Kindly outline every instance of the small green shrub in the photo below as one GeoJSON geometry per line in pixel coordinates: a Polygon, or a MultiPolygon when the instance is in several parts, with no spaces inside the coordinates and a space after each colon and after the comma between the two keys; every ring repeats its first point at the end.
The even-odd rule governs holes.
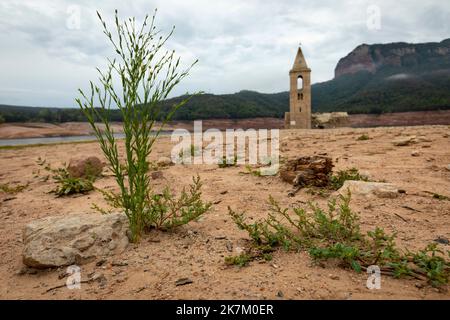
{"type": "Polygon", "coordinates": [[[363,141],[368,140],[371,138],[366,134],[364,134],[360,136],[356,139],[359,141],[363,141]]]}
{"type": "Polygon", "coordinates": [[[26,189],[29,185],[29,183],[22,185],[11,186],[9,183],[4,183],[6,184],[0,184],[0,191],[10,194],[15,194],[20,192],[26,189]]]}
{"type": "MultiPolygon", "coordinates": [[[[41,167],[46,171],[49,172],[53,180],[57,183],[57,187],[49,192],[55,193],[58,197],[71,195],[76,194],[85,194],[94,189],[93,183],[97,177],[93,176],[90,176],[86,178],[76,178],[71,176],[68,171],[66,167],[63,167],[55,169],[50,166],[47,162],[39,157],[37,163],[41,167]]],[[[50,176],[45,176],[46,181],[50,176]]]]}
{"type": "Polygon", "coordinates": [[[434,199],[437,199],[442,201],[445,200],[450,200],[450,198],[446,196],[440,194],[434,193],[433,196],[434,199]]]}
{"type": "Polygon", "coordinates": [[[191,144],[190,147],[190,153],[191,157],[194,157],[200,154],[200,148],[199,148],[193,144],[191,144]]]}
{"type": "Polygon", "coordinates": [[[68,176],[66,174],[56,175],[52,178],[60,185],[52,191],[58,196],[65,196],[75,194],[84,194],[89,192],[93,190],[94,188],[92,181],[87,179],[79,178],[75,178],[68,176]]]}
{"type": "MultiPolygon", "coordinates": [[[[329,201],[327,210],[322,209],[318,205],[310,204],[308,209],[295,207],[290,214],[287,209],[283,209],[273,198],[269,198],[270,210],[267,218],[261,221],[247,223],[243,213],[237,213],[229,208],[229,213],[232,219],[241,230],[245,230],[253,241],[255,250],[259,250],[259,256],[254,254],[253,258],[258,257],[276,247],[281,247],[289,251],[306,250],[314,260],[336,260],[344,267],[351,268],[357,272],[361,272],[371,265],[378,265],[383,272],[394,277],[413,277],[419,279],[426,279],[434,286],[448,283],[450,276],[450,261],[446,259],[444,252],[437,250],[437,243],[430,244],[423,250],[416,252],[398,250],[395,240],[396,235],[387,235],[383,229],[378,227],[364,235],[360,230],[358,215],[352,211],[349,205],[351,196],[349,192],[346,196],[340,196],[339,204],[334,200],[329,201]]],[[[447,254],[450,258],[450,250],[447,254]]]]}
{"type": "Polygon", "coordinates": [[[248,174],[258,177],[259,177],[263,176],[261,175],[261,171],[258,169],[254,169],[249,165],[245,165],[245,167],[246,171],[241,173],[248,174]]]}
{"type": "Polygon", "coordinates": [[[340,189],[343,185],[346,180],[366,181],[370,180],[366,177],[360,174],[357,168],[349,168],[351,169],[341,170],[334,174],[330,175],[329,179],[330,187],[331,189],[336,190],[340,189]]]}
{"type": "Polygon", "coordinates": [[[241,254],[237,256],[231,256],[225,257],[225,264],[228,265],[235,265],[241,267],[247,266],[249,263],[249,262],[253,260],[253,258],[251,255],[244,253],[241,254]]]}
{"type": "Polygon", "coordinates": [[[237,166],[237,155],[235,155],[232,162],[228,161],[227,157],[225,156],[223,156],[223,158],[219,160],[218,164],[219,168],[224,168],[237,166]]]}
{"type": "MultiPolygon", "coordinates": [[[[193,182],[189,187],[188,192],[184,187],[177,199],[167,187],[159,195],[152,192],[148,194],[144,202],[142,210],[142,215],[143,223],[147,229],[169,230],[188,223],[197,219],[211,208],[211,203],[202,201],[201,196],[201,190],[202,184],[199,176],[193,178],[193,182]]],[[[119,209],[123,208],[122,198],[120,194],[101,190],[109,206],[113,208],[119,209]]],[[[102,213],[107,213],[112,212],[94,205],[93,207],[102,213]]]]}

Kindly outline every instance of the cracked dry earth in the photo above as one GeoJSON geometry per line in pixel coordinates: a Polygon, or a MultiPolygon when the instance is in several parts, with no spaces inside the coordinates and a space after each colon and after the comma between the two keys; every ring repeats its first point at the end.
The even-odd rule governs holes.
{"type": "MultiPolygon", "coordinates": [[[[219,168],[214,165],[175,165],[162,170],[163,177],[154,181],[156,191],[168,184],[175,192],[189,184],[193,175],[199,174],[204,184],[203,193],[205,199],[214,203],[212,210],[197,222],[193,222],[172,232],[149,232],[138,245],[131,244],[123,254],[100,261],[94,261],[81,267],[82,281],[93,277],[100,280],[81,283],[81,289],[70,290],[65,287],[64,268],[24,272],[21,260],[23,226],[32,220],[52,215],[69,215],[81,212],[97,213],[91,207],[92,203],[105,204],[98,191],[84,195],[60,198],[48,193],[54,186],[51,180],[45,182],[35,176],[38,156],[45,159],[56,168],[74,156],[91,155],[102,156],[97,143],[68,144],[0,150],[0,183],[14,185],[29,184],[26,189],[16,194],[0,193],[0,299],[450,299],[448,287],[437,289],[413,279],[395,279],[382,275],[381,290],[370,290],[366,288],[367,275],[339,268],[331,264],[315,265],[306,253],[287,253],[282,250],[275,252],[272,262],[253,262],[247,267],[225,266],[223,258],[249,245],[248,236],[236,228],[227,213],[227,207],[245,211],[254,219],[266,217],[268,206],[266,201],[270,194],[285,207],[305,204],[309,199],[325,206],[327,199],[312,195],[303,190],[294,197],[287,197],[291,187],[278,177],[260,177],[242,174],[244,167],[219,168]],[[176,287],[176,281],[186,277],[193,282],[176,287]]],[[[429,192],[450,196],[450,147],[450,126],[423,126],[383,128],[281,131],[281,157],[290,158],[307,155],[326,154],[332,158],[336,170],[356,167],[377,181],[384,180],[394,184],[407,192],[394,199],[364,198],[353,196],[350,206],[361,216],[361,226],[364,231],[380,226],[389,232],[397,232],[399,247],[419,250],[438,237],[450,239],[450,201],[435,199],[429,192]],[[418,136],[418,142],[408,146],[394,146],[392,142],[401,136],[418,136]],[[356,139],[364,133],[371,139],[362,142],[356,139]]],[[[169,155],[173,145],[167,136],[159,140],[151,156],[152,160],[169,155]]],[[[114,178],[107,175],[94,183],[101,188],[114,188],[114,178]]],[[[450,250],[450,245],[442,244],[441,249],[450,250]]]]}

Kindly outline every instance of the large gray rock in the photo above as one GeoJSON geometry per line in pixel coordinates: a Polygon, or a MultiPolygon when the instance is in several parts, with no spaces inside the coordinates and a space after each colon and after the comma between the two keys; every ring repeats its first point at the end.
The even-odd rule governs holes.
{"type": "Polygon", "coordinates": [[[68,216],[60,216],[43,218],[32,222],[25,226],[23,233],[23,241],[24,245],[23,254],[23,263],[28,266],[36,268],[41,268],[56,267],[74,264],[83,264],[98,258],[122,252],[126,247],[129,241],[127,236],[128,224],[128,218],[122,213],[115,213],[106,215],[94,214],[79,214],[68,216]]]}
{"type": "Polygon", "coordinates": [[[352,195],[360,195],[369,197],[390,198],[395,198],[399,196],[399,189],[393,185],[388,183],[371,182],[361,181],[356,181],[348,180],[344,182],[344,184],[338,191],[339,194],[346,195],[349,189],[352,195]]]}

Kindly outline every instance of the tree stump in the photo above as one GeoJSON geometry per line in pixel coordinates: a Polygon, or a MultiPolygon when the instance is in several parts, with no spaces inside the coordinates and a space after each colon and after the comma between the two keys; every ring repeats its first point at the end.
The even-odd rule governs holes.
{"type": "Polygon", "coordinates": [[[329,174],[331,173],[333,166],[331,158],[322,156],[306,156],[291,160],[289,160],[280,170],[280,175],[283,180],[297,187],[311,186],[324,187],[328,185],[329,181],[329,174]]]}

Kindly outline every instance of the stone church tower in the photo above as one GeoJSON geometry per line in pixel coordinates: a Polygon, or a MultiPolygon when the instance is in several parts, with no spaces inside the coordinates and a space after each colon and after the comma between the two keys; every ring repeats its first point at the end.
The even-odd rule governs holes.
{"type": "Polygon", "coordinates": [[[289,73],[290,79],[290,112],[285,113],[285,128],[310,129],[311,127],[311,79],[310,77],[311,71],[308,67],[300,47],[299,46],[293,66],[289,73]]]}

